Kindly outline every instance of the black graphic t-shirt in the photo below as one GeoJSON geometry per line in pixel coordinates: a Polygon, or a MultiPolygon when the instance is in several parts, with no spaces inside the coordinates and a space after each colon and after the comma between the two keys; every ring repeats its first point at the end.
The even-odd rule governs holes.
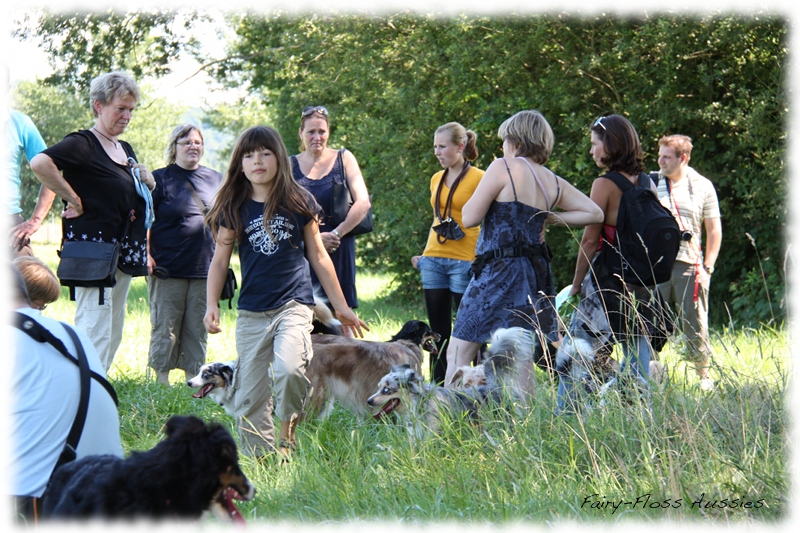
{"type": "Polygon", "coordinates": [[[263,221],[264,203],[249,200],[242,208],[243,234],[239,236],[239,253],[242,269],[242,283],[238,304],[239,309],[257,312],[266,311],[277,308],[292,300],[309,305],[313,305],[313,293],[310,274],[310,266],[304,255],[304,227],[313,220],[304,216],[283,211],[278,213],[269,221],[272,237],[268,234],[263,221]]]}

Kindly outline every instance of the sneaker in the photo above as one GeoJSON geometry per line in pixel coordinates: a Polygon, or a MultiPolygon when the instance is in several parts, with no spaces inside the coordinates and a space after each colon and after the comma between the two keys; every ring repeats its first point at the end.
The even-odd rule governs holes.
{"type": "Polygon", "coordinates": [[[714,390],[714,383],[712,379],[708,378],[704,378],[700,380],[699,384],[700,390],[705,392],[714,390]]]}

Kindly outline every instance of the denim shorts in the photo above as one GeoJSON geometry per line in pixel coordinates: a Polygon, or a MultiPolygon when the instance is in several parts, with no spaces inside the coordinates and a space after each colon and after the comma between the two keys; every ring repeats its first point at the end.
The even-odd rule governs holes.
{"type": "Polygon", "coordinates": [[[464,293],[471,278],[470,268],[471,264],[470,261],[436,257],[422,256],[419,260],[417,265],[421,273],[421,278],[424,289],[448,289],[452,292],[462,294],[464,293]]]}

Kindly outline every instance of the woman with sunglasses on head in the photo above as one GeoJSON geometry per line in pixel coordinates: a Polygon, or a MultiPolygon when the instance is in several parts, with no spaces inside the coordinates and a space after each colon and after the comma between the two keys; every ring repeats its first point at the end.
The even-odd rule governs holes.
{"type": "MultiPolygon", "coordinates": [[[[355,236],[347,235],[366,215],[371,206],[368,192],[355,155],[343,148],[339,159],[339,151],[327,147],[329,132],[328,110],[321,106],[307,106],[302,111],[299,131],[301,153],[291,157],[292,171],[295,180],[308,190],[314,197],[323,210],[319,229],[324,247],[329,253],[335,269],[339,283],[350,308],[358,307],[355,279],[356,274],[355,255],[355,236]],[[329,219],[335,180],[341,183],[345,178],[353,201],[346,219],[334,227],[329,224],[329,219]]],[[[315,289],[324,292],[313,270],[312,281],[315,289]]]]}
{"type": "MultiPolygon", "coordinates": [[[[653,287],[638,287],[624,283],[606,267],[605,254],[615,253],[615,238],[619,207],[623,192],[610,178],[600,176],[594,180],[589,197],[604,211],[604,221],[586,226],[581,241],[570,296],[581,294],[581,300],[570,325],[570,331],[585,326],[595,337],[607,337],[610,345],[621,343],[625,359],[620,370],[629,373],[646,387],[652,350],[647,325],[653,323],[654,312],[658,309],[658,291],[653,287]]],[[[644,171],[643,154],[637,132],[629,120],[620,115],[609,115],[596,120],[590,129],[591,139],[591,154],[597,166],[607,172],[619,172],[634,186],[638,183],[639,175],[644,171]]],[[[574,384],[568,375],[560,375],[557,412],[574,412],[578,406],[577,397],[581,385],[574,384]]],[[[657,194],[656,185],[651,180],[650,187],[657,194]]]]}
{"type": "Polygon", "coordinates": [[[95,121],[91,128],[70,133],[60,142],[46,149],[32,159],[29,165],[37,178],[62,199],[65,208],[62,214],[62,241],[121,242],[114,287],[75,287],[75,326],[88,334],[106,370],[110,368],[115,354],[121,342],[126,308],[126,301],[132,277],[148,275],[147,244],[147,230],[152,220],[152,191],[156,186],[154,178],[144,165],[136,162],[136,155],[130,144],[119,139],[132,119],[140,94],[137,84],[129,74],[117,71],[99,75],[91,81],[89,99],[95,121]]]}
{"type": "Polygon", "coordinates": [[[423,255],[412,257],[412,265],[420,270],[428,319],[432,330],[441,336],[438,354],[431,354],[430,367],[431,381],[444,383],[447,365],[443,351],[449,343],[453,309],[457,309],[471,276],[470,267],[475,257],[475,249],[480,229],[479,225],[467,229],[462,222],[462,208],[471,197],[484,174],[483,170],[471,166],[470,162],[478,157],[475,132],[466,129],[458,122],[450,122],[438,128],[434,136],[434,153],[444,170],[436,173],[430,180],[431,202],[434,218],[423,255]]]}
{"type": "Polygon", "coordinates": [[[207,274],[214,253],[215,245],[209,229],[204,226],[203,219],[222,181],[222,174],[199,164],[204,152],[204,139],[199,127],[184,122],[172,130],[165,153],[167,166],[153,171],[157,186],[152,196],[156,218],[148,237],[148,262],[151,275],[148,280],[151,328],[149,359],[149,366],[155,370],[158,383],[169,385],[169,372],[173,369],[183,369],[187,380],[196,374],[205,362],[206,355],[207,333],[203,323],[207,274]]]}

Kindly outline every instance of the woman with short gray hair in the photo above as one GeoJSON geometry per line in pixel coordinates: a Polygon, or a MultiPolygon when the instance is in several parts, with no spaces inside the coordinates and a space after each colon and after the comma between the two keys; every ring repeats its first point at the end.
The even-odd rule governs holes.
{"type": "Polygon", "coordinates": [[[122,340],[127,295],[132,277],[148,275],[146,237],[152,215],[150,191],[155,188],[155,180],[145,166],[137,162],[136,154],[130,144],[119,139],[128,126],[140,97],[140,92],[133,78],[125,72],[117,71],[103,74],[91,81],[90,104],[96,122],[88,129],[70,133],[60,142],[46,149],[32,159],[30,165],[33,172],[44,185],[61,197],[64,204],[62,216],[62,241],[120,242],[120,249],[114,287],[75,287],[74,296],[76,303],[75,326],[89,336],[107,371],[122,340]],[[140,174],[137,182],[134,173],[140,174]]]}

